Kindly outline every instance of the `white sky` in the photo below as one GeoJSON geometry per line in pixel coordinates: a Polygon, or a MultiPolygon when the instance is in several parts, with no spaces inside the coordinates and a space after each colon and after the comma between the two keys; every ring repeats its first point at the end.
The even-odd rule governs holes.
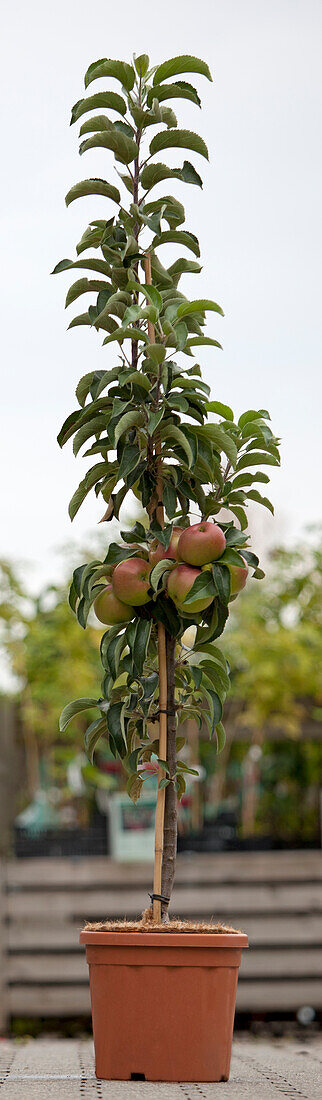
{"type": "Polygon", "coordinates": [[[50,278],[49,272],[61,258],[74,255],[75,246],[89,220],[111,210],[105,199],[82,199],[66,210],[63,196],[75,181],[94,174],[113,178],[113,155],[97,149],[78,158],[77,127],[69,128],[70,106],[83,95],[83,75],[89,63],[104,55],[130,60],[132,52],[148,52],[152,64],[180,53],[193,53],[208,60],[215,83],[196,76],[204,111],[178,100],[178,124],[201,131],[210,149],[210,165],[197,155],[174,152],[174,165],[191,158],[204,180],[204,190],[179,184],[172,189],[186,205],[187,227],[200,237],[203,274],[181,283],[186,294],[216,298],[225,310],[225,320],[209,314],[208,333],[223,342],[224,352],[206,349],[200,360],[214,397],[232,405],[237,414],[249,407],[269,408],[274,430],[283,437],[281,470],[273,471],[271,492],[276,508],[276,521],[261,522],[261,539],[296,538],[305,524],[321,519],[320,466],[321,375],[320,370],[321,330],[321,52],[322,6],[319,0],[169,0],[157,5],[140,0],[140,4],[57,0],[51,6],[33,0],[23,5],[20,0],[2,10],[2,102],[6,99],[2,122],[3,164],[0,208],[2,249],[1,278],[3,374],[1,426],[2,520],[0,554],[35,563],[33,583],[58,576],[53,550],[71,539],[80,545],[102,513],[102,505],[90,496],[71,526],[67,512],[68,500],[86,470],[81,458],[74,459],[69,444],[61,453],[56,442],[57,430],[74,405],[75,384],[84,371],[111,363],[113,350],[101,348],[101,338],[85,328],[65,333],[74,308],[64,315],[64,300],[73,272],[50,278]]]}

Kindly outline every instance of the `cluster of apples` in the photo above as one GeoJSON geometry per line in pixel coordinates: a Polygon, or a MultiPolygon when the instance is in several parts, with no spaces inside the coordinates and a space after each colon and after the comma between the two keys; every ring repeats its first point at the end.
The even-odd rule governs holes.
{"type": "MultiPolygon", "coordinates": [[[[155,565],[163,559],[171,559],[178,563],[168,574],[166,591],[179,611],[188,611],[184,605],[184,601],[200,572],[223,555],[226,545],[225,536],[221,528],[212,521],[202,521],[186,528],[174,527],[167,551],[157,540],[152,546],[147,560],[140,556],[134,556],[121,562],[114,568],[111,580],[96,598],[94,607],[97,618],[107,626],[130,621],[135,616],[135,608],[150,602],[150,574],[155,565]]],[[[231,596],[237,594],[246,584],[248,569],[246,561],[243,567],[227,564],[231,577],[231,596]]],[[[189,615],[197,614],[209,607],[213,600],[212,596],[197,598],[189,605],[189,615]]]]}

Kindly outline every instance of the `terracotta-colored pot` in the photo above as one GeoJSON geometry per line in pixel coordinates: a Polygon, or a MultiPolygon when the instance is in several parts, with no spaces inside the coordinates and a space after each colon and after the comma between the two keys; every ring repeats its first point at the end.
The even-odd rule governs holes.
{"type": "Polygon", "coordinates": [[[89,969],[97,1078],[113,1080],[143,1079],[150,1081],[206,1082],[227,1081],[229,1075],[237,980],[242,948],[248,945],[247,936],[241,933],[119,932],[84,930],[80,936],[80,942],[85,945],[89,969]]]}

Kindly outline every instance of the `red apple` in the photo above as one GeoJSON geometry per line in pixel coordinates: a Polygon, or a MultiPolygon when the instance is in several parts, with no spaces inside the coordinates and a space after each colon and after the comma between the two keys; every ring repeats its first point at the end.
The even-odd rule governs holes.
{"type": "Polygon", "coordinates": [[[243,557],[244,567],[240,567],[236,565],[227,564],[230,574],[231,582],[230,580],[231,586],[230,593],[231,597],[235,595],[245,587],[247,579],[248,573],[248,566],[246,561],[243,557]]]}
{"type": "Polygon", "coordinates": [[[183,530],[183,527],[174,526],[168,549],[166,551],[160,542],[156,541],[153,543],[149,554],[150,563],[152,568],[160,561],[164,559],[171,558],[178,560],[177,553],[178,542],[183,530]]]}
{"type": "Polygon", "coordinates": [[[112,584],[108,584],[96,598],[94,602],[94,607],[95,613],[100,622],[107,625],[113,625],[124,622],[128,622],[134,615],[134,609],[127,604],[120,601],[115,595],[113,589],[112,584]]]}
{"type": "Polygon", "coordinates": [[[223,554],[226,544],[226,540],[223,532],[219,526],[210,521],[202,521],[183,530],[178,543],[178,557],[185,562],[193,566],[200,567],[209,564],[217,559],[223,554]]]}
{"type": "Polygon", "coordinates": [[[196,578],[201,574],[201,570],[189,566],[184,563],[175,567],[169,575],[167,586],[168,593],[178,609],[192,615],[206,609],[213,602],[213,597],[197,597],[193,602],[186,606],[183,605],[183,601],[190,591],[196,578]]]}
{"type": "Polygon", "coordinates": [[[113,590],[116,596],[125,603],[135,606],[140,606],[146,604],[149,600],[148,590],[149,588],[149,574],[151,570],[151,563],[140,557],[133,557],[119,563],[116,567],[113,574],[112,581],[113,590]]]}

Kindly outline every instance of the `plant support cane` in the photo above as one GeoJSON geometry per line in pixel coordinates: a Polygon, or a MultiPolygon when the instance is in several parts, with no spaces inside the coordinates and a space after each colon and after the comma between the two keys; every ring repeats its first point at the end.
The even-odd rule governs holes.
{"type": "MultiPolygon", "coordinates": [[[[161,923],[161,890],[165,804],[165,788],[163,784],[165,773],[159,764],[158,775],[158,783],[155,828],[155,849],[153,895],[153,919],[156,924],[161,923]]],[[[158,622],[158,661],[159,683],[159,757],[162,761],[167,759],[167,671],[165,630],[162,624],[158,622]]],[[[156,517],[162,528],[164,527],[164,511],[162,503],[162,482],[160,469],[158,469],[157,478],[157,496],[156,517]]],[[[151,273],[151,261],[150,256],[147,252],[144,261],[145,278],[147,286],[152,284],[151,273]]],[[[153,323],[148,319],[148,334],[151,344],[155,343],[155,332],[153,323]]],[[[155,453],[158,461],[160,457],[160,446],[157,444],[155,453]]]]}
{"type": "Polygon", "coordinates": [[[89,960],[97,1074],[105,1078],[144,1075],[151,1080],[228,1080],[238,965],[247,937],[218,925],[171,921],[168,914],[175,873],[177,834],[177,805],[198,774],[192,763],[186,731],[192,721],[200,737],[212,738],[219,753],[224,745],[223,707],[229,688],[229,666],[220,643],[231,608],[251,573],[259,581],[264,575],[249,542],[247,506],[254,501],[273,512],[270,500],[257,489],[269,481],[266,468],[280,464],[278,444],[266,409],[248,409],[238,416],[221,398],[222,375],[214,373],[214,398],[196,359],[207,345],[216,369],[221,345],[215,335],[205,335],[206,313],[217,321],[224,311],[214,299],[186,295],[182,288],[186,274],[193,280],[201,272],[199,243],[195,233],[185,226],[185,208],[174,192],[178,184],[201,189],[198,158],[209,159],[206,143],[196,131],[179,127],[176,112],[183,98],[193,113],[201,104],[195,82],[212,79],[207,63],[191,55],[177,56],[153,67],[145,53],[128,62],[105,58],[90,65],[85,75],[85,94],[73,106],[71,122],[80,124],[80,155],[97,148],[102,161],[114,157],[118,179],[86,178],[70,187],[65,203],[86,197],[92,219],[81,234],[74,259],[61,259],[54,272],[76,272],[66,298],[66,308],[89,294],[91,303],[81,308],[68,327],[87,326],[103,337],[102,369],[89,369],[77,383],[75,407],[58,433],[61,447],[72,438],[75,456],[82,451],[88,465],[68,507],[72,520],[92,490],[103,504],[100,523],[122,518],[119,542],[109,542],[101,559],[83,562],[74,571],[68,602],[83,630],[93,607],[102,630],[100,649],[102,680],[96,696],[68,702],[59,718],[62,735],[75,715],[93,711],[85,736],[85,746],[90,762],[98,761],[102,738],[114,758],[123,764],[128,795],[135,806],[150,775],[158,773],[152,917],[150,909],[138,922],[103,922],[82,932],[89,960]],[[128,527],[123,521],[128,493],[133,493],[143,510],[143,519],[128,527]],[[168,150],[176,150],[175,168],[167,164],[168,150]],[[167,263],[167,245],[171,245],[176,259],[167,263]],[[168,1026],[168,1005],[173,1013],[173,1027],[168,1026]]]}

